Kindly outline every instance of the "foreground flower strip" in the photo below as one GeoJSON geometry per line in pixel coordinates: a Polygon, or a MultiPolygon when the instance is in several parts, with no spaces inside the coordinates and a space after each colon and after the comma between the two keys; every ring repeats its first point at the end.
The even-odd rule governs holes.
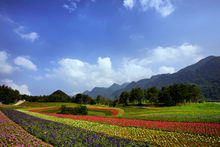
{"type": "Polygon", "coordinates": [[[210,135],[220,136],[220,124],[210,123],[201,123],[195,122],[197,123],[187,122],[177,122],[157,121],[142,120],[130,119],[126,119],[114,118],[102,117],[90,116],[70,115],[61,114],[47,113],[40,112],[42,109],[38,110],[31,110],[31,112],[36,112],[47,115],[61,117],[67,118],[84,120],[97,122],[115,125],[130,127],[140,127],[156,129],[172,131],[180,132],[184,132],[197,134],[210,135]]]}
{"type": "Polygon", "coordinates": [[[103,134],[84,130],[60,123],[42,119],[34,117],[24,113],[18,111],[12,110],[2,110],[8,117],[17,123],[30,133],[56,146],[75,146],[73,145],[82,146],[146,146],[149,144],[146,142],[135,141],[128,139],[124,139],[117,137],[109,137],[103,134]]]}
{"type": "Polygon", "coordinates": [[[154,130],[146,128],[134,127],[123,127],[116,125],[112,125],[95,122],[82,120],[71,119],[52,116],[42,114],[38,113],[30,112],[22,110],[18,110],[30,115],[44,119],[45,119],[62,123],[75,127],[80,128],[87,130],[98,132],[113,136],[117,136],[121,138],[125,138],[140,141],[145,141],[150,142],[157,145],[164,146],[198,146],[198,147],[202,146],[206,146],[219,147],[220,145],[220,136],[207,136],[190,134],[186,133],[172,132],[158,130],[154,130]]]}
{"type": "Polygon", "coordinates": [[[22,147],[27,146],[25,147],[36,146],[52,146],[48,144],[47,144],[43,142],[39,139],[29,134],[29,133],[22,129],[22,128],[12,121],[7,117],[0,111],[0,146],[7,146],[22,147]]]}

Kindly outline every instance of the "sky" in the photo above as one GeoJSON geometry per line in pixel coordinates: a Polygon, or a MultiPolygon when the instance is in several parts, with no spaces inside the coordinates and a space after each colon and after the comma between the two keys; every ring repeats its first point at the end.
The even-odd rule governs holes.
{"type": "Polygon", "coordinates": [[[7,85],[15,89],[19,90],[21,94],[36,95],[47,95],[59,89],[70,95],[74,95],[96,87],[108,87],[114,83],[122,84],[126,82],[137,81],[141,79],[149,78],[153,75],[167,73],[173,73],[187,66],[195,63],[201,59],[211,55],[220,56],[220,8],[220,0],[112,0],[4,0],[0,0],[0,85],[7,85]]]}

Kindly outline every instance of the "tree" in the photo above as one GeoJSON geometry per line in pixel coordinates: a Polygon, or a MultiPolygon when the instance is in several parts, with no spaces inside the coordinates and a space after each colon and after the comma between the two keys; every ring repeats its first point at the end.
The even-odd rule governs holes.
{"type": "Polygon", "coordinates": [[[150,102],[157,103],[158,102],[159,90],[160,89],[158,89],[154,86],[155,87],[148,88],[148,89],[144,91],[144,95],[145,99],[149,100],[150,102]]]}
{"type": "Polygon", "coordinates": [[[18,90],[14,90],[11,88],[7,86],[3,85],[1,86],[0,87],[0,102],[2,102],[4,104],[8,104],[13,103],[22,98],[21,97],[21,96],[18,90]]]}
{"type": "Polygon", "coordinates": [[[195,84],[191,84],[193,85],[189,85],[188,88],[187,102],[198,102],[202,101],[203,98],[201,92],[195,84]]]}
{"type": "Polygon", "coordinates": [[[176,105],[181,103],[190,102],[198,102],[202,100],[202,96],[200,91],[197,87],[196,85],[192,85],[184,84],[180,83],[182,84],[175,84],[171,85],[167,88],[168,87],[162,87],[162,88],[159,95],[159,101],[160,103],[164,103],[166,105],[176,105]]]}
{"type": "Polygon", "coordinates": [[[178,103],[183,103],[185,98],[186,100],[187,98],[187,89],[185,84],[174,84],[170,86],[169,87],[169,91],[170,95],[172,98],[172,104],[175,105],[180,104],[178,103]]]}
{"type": "Polygon", "coordinates": [[[158,100],[161,104],[162,103],[166,105],[172,105],[172,97],[170,95],[169,89],[165,86],[163,86],[160,91],[159,94],[158,100]]]}
{"type": "Polygon", "coordinates": [[[141,105],[141,101],[144,96],[143,91],[142,92],[141,88],[133,88],[130,94],[130,96],[129,100],[132,102],[134,102],[134,100],[137,100],[139,105],[141,105]]]}
{"type": "Polygon", "coordinates": [[[128,91],[124,91],[120,94],[120,98],[119,101],[122,105],[123,103],[123,106],[127,106],[128,105],[127,102],[130,96],[130,93],[128,91]]]}
{"type": "Polygon", "coordinates": [[[91,101],[91,97],[90,97],[87,95],[82,95],[82,103],[85,104],[89,104],[91,101]]]}
{"type": "Polygon", "coordinates": [[[81,95],[80,93],[76,95],[75,98],[75,103],[82,104],[83,104],[82,93],[81,95]]]}
{"type": "Polygon", "coordinates": [[[101,103],[101,95],[98,95],[96,98],[96,103],[99,104],[101,103]]]}
{"type": "Polygon", "coordinates": [[[101,104],[105,105],[106,104],[106,100],[105,97],[101,97],[101,104]]]}

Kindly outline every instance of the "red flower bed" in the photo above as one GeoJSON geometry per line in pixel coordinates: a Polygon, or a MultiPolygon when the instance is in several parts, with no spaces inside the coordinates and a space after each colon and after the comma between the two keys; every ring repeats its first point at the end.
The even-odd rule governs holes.
{"type": "Polygon", "coordinates": [[[52,116],[55,116],[67,118],[84,120],[97,122],[123,126],[130,127],[142,127],[156,129],[173,131],[182,132],[187,132],[197,134],[213,135],[218,136],[220,135],[220,124],[208,123],[197,123],[179,122],[175,122],[155,121],[142,120],[128,119],[111,118],[101,117],[89,116],[71,115],[57,114],[49,113],[45,113],[39,112],[39,113],[52,116]]]}
{"type": "MultiPolygon", "coordinates": [[[[220,136],[220,124],[210,123],[202,123],[196,122],[192,123],[188,122],[177,122],[157,121],[140,120],[132,119],[126,119],[114,118],[102,117],[90,116],[70,115],[58,114],[48,113],[44,113],[40,111],[51,110],[52,110],[59,107],[55,106],[57,107],[53,107],[35,110],[29,110],[32,112],[36,112],[47,115],[62,117],[67,118],[84,120],[97,122],[115,125],[130,127],[140,127],[156,129],[173,131],[182,132],[187,132],[191,133],[200,134],[213,135],[220,136]]],[[[111,109],[93,108],[89,108],[91,109],[112,111],[112,115],[114,116],[118,114],[118,111],[115,109],[111,109]]]]}

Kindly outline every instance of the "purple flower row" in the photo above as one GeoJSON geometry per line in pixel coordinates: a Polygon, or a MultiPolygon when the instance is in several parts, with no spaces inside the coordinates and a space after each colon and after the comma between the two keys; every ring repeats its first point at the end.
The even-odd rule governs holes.
{"type": "Polygon", "coordinates": [[[52,144],[56,146],[76,146],[74,145],[81,146],[142,146],[144,147],[149,145],[149,143],[145,142],[140,142],[128,139],[119,138],[119,137],[106,136],[105,134],[88,131],[81,129],[69,126],[64,124],[51,121],[38,118],[29,115],[24,113],[13,110],[2,110],[7,116],[15,122],[17,123],[30,133],[47,142],[52,144]]]}

